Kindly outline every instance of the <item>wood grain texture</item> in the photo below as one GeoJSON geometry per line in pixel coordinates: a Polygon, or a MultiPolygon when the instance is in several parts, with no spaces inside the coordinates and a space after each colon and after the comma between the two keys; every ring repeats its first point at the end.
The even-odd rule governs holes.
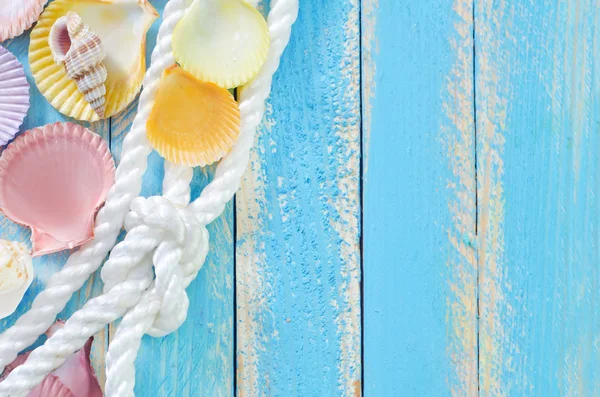
{"type": "Polygon", "coordinates": [[[482,396],[595,396],[600,394],[600,360],[598,340],[600,325],[599,302],[600,224],[599,210],[600,166],[598,152],[600,137],[600,61],[598,49],[600,30],[600,2],[588,0],[497,1],[479,0],[476,11],[478,192],[480,245],[479,249],[481,329],[480,391],[482,396]]]}
{"type": "MultiPolygon", "coordinates": [[[[28,58],[29,38],[30,30],[17,38],[0,43],[15,55],[24,66],[30,87],[31,100],[28,114],[23,125],[20,129],[21,133],[32,128],[59,121],[79,122],[69,119],[62,115],[52,107],[39,91],[30,73],[28,58]]],[[[45,288],[46,283],[52,274],[61,268],[68,258],[70,251],[64,251],[55,254],[34,258],[35,279],[16,312],[11,316],[0,321],[0,332],[13,324],[24,313],[29,309],[35,296],[45,288]]],[[[102,284],[99,274],[95,274],[84,286],[79,292],[75,294],[58,318],[66,319],[84,304],[89,297],[100,295],[102,288],[102,284]]],[[[105,379],[104,358],[108,340],[108,327],[96,336],[92,350],[92,360],[97,374],[103,385],[105,379]]],[[[22,242],[30,246],[30,230],[15,224],[0,214],[0,238],[22,242]]],[[[87,127],[109,141],[109,121],[91,123],[79,123],[87,127]]]]}
{"type": "MultiPolygon", "coordinates": [[[[187,291],[190,301],[188,319],[178,331],[164,338],[144,337],[136,364],[137,371],[136,396],[200,396],[231,397],[234,393],[234,336],[233,321],[234,281],[233,204],[229,204],[221,217],[208,226],[211,247],[205,265],[187,291]]],[[[112,150],[116,159],[120,161],[123,138],[130,129],[137,110],[137,100],[125,111],[112,119],[112,150]]],[[[162,159],[154,152],[149,158],[148,170],[145,176],[142,196],[161,194],[164,171],[162,159]]],[[[196,169],[192,183],[192,199],[197,198],[203,188],[212,178],[214,167],[196,169]]],[[[148,62],[155,44],[160,20],[157,20],[148,35],[147,49],[148,62]]],[[[161,13],[167,0],[152,1],[153,6],[161,13]]]]}
{"type": "Polygon", "coordinates": [[[363,36],[363,131],[365,167],[363,176],[364,250],[364,324],[365,396],[477,396],[477,270],[475,254],[476,223],[475,148],[473,85],[473,2],[469,0],[402,2],[363,0],[362,28],[363,36]]]}
{"type": "Polygon", "coordinates": [[[265,118],[256,140],[249,166],[236,201],[237,230],[236,273],[237,297],[237,390],[238,396],[361,396],[361,372],[359,191],[360,171],[359,3],[355,0],[315,0],[301,3],[299,19],[294,26],[291,40],[274,80],[265,118]]]}

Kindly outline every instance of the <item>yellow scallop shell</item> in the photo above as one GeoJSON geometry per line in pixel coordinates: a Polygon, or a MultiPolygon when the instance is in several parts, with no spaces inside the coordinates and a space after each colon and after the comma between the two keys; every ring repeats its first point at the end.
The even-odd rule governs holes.
{"type": "Polygon", "coordinates": [[[104,64],[108,70],[105,117],[111,117],[126,108],[135,98],[141,87],[146,68],[145,54],[146,33],[159,15],[147,0],[56,0],[49,4],[31,33],[31,41],[29,49],[29,59],[32,73],[39,90],[54,107],[66,116],[85,121],[95,121],[99,118],[77,87],[76,83],[67,76],[64,65],[55,63],[48,42],[50,30],[57,19],[72,11],[80,15],[83,22],[99,35],[107,55],[104,64]]]}
{"type": "Polygon", "coordinates": [[[176,61],[184,69],[200,80],[212,82],[225,88],[234,88],[245,84],[254,78],[265,63],[270,44],[268,27],[264,18],[254,7],[242,0],[195,0],[175,29],[173,36],[173,53],[176,61]]]}
{"type": "Polygon", "coordinates": [[[147,124],[147,135],[150,142],[159,154],[172,163],[191,166],[203,166],[214,163],[228,153],[239,137],[240,129],[240,111],[237,103],[229,91],[213,83],[200,81],[174,64],[163,73],[154,105],[147,124]]]}

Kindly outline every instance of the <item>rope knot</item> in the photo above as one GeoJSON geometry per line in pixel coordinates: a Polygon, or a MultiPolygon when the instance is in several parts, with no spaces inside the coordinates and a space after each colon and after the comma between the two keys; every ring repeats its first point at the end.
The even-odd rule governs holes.
{"type": "Polygon", "coordinates": [[[197,216],[186,207],[174,203],[162,196],[155,196],[148,198],[137,198],[132,201],[131,210],[125,219],[126,237],[124,242],[130,253],[123,255],[113,252],[103,269],[102,277],[105,283],[105,290],[130,279],[146,281],[150,288],[154,287],[157,297],[158,312],[149,334],[153,336],[164,336],[178,329],[186,318],[189,305],[186,289],[202,267],[208,252],[208,232],[197,216]],[[126,263],[123,259],[127,254],[137,259],[134,263],[126,263]],[[136,254],[130,255],[133,250],[136,254]]]}

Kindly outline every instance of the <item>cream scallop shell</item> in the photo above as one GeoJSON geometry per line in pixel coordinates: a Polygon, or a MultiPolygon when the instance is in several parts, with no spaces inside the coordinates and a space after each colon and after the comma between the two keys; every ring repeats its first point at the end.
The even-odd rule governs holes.
{"type": "Polygon", "coordinates": [[[253,7],[244,0],[194,0],[175,29],[173,35],[173,54],[177,63],[186,71],[190,73],[199,80],[211,82],[225,88],[233,88],[244,85],[255,77],[265,63],[270,45],[270,38],[267,24],[263,16],[253,7]]]}
{"type": "Polygon", "coordinates": [[[31,256],[27,247],[21,243],[4,240],[0,240],[0,319],[7,317],[15,311],[33,280],[34,274],[31,256]]]}
{"type": "Polygon", "coordinates": [[[31,41],[29,49],[29,58],[33,77],[40,91],[53,106],[66,116],[87,121],[97,121],[99,117],[78,89],[76,83],[68,77],[64,67],[55,63],[48,42],[50,31],[56,20],[71,11],[77,13],[85,24],[100,37],[106,52],[106,57],[104,61],[108,74],[106,82],[105,117],[111,117],[126,108],[135,98],[141,87],[146,68],[145,52],[146,42],[146,34],[158,15],[156,11],[147,0],[56,0],[49,4],[31,34],[31,41]]]}

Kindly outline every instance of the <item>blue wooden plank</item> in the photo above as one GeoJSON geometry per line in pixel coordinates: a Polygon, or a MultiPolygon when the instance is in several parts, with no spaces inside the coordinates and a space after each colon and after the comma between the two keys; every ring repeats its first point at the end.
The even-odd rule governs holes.
{"type": "Polygon", "coordinates": [[[482,396],[594,396],[600,394],[600,361],[598,338],[600,315],[598,311],[600,247],[600,161],[600,62],[598,46],[600,35],[600,3],[591,0],[571,1],[547,0],[524,2],[480,0],[476,10],[478,187],[480,248],[479,253],[480,272],[481,338],[480,390],[482,396]]]}
{"type": "MultiPolygon", "coordinates": [[[[140,396],[189,396],[193,395],[223,397],[233,395],[234,376],[233,285],[233,206],[230,202],[222,216],[209,226],[211,250],[203,268],[187,290],[190,301],[188,319],[178,331],[164,338],[144,337],[136,363],[137,375],[135,393],[140,396]]],[[[111,149],[117,161],[121,159],[121,149],[124,137],[131,127],[137,108],[137,100],[122,113],[112,119],[112,136],[111,149]]],[[[162,193],[163,160],[154,152],[150,157],[142,193],[145,197],[162,193]]],[[[197,198],[203,188],[212,178],[214,166],[195,171],[192,187],[192,199],[197,198]]],[[[156,42],[160,19],[153,26],[148,35],[147,48],[147,61],[156,42]]],[[[159,0],[151,2],[161,15],[167,0],[159,0]]]]}
{"type": "Polygon", "coordinates": [[[359,71],[359,5],[357,0],[315,0],[301,2],[299,17],[293,28],[292,37],[275,78],[263,125],[258,133],[250,164],[236,202],[237,235],[236,270],[237,302],[237,392],[238,396],[361,396],[361,367],[359,205],[360,122],[359,71]]]}
{"type": "MultiPolygon", "coordinates": [[[[23,125],[20,129],[21,133],[32,128],[59,121],[67,121],[79,123],[72,119],[68,119],[55,110],[40,93],[31,75],[28,59],[29,36],[30,30],[17,38],[0,43],[15,55],[24,66],[30,87],[31,105],[23,125]]],[[[0,333],[10,326],[25,312],[30,308],[33,300],[44,288],[51,275],[62,267],[69,255],[68,251],[33,259],[36,277],[33,283],[15,314],[6,319],[0,321],[0,333]]],[[[82,306],[88,297],[100,294],[102,290],[102,284],[98,273],[89,280],[79,292],[75,294],[58,318],[66,319],[73,312],[82,306]]],[[[15,224],[0,214],[0,238],[24,242],[29,246],[30,233],[28,229],[15,224]]],[[[107,346],[108,338],[108,328],[96,336],[92,351],[93,362],[100,381],[104,384],[104,357],[107,346]]],[[[81,123],[100,135],[108,141],[109,135],[109,121],[103,121],[94,123],[81,123]]]]}
{"type": "Polygon", "coordinates": [[[477,396],[477,269],[475,253],[476,225],[475,155],[473,89],[473,4],[472,0],[401,2],[366,0],[362,2],[363,60],[363,125],[364,179],[363,183],[364,265],[364,379],[366,396],[477,396]]]}

